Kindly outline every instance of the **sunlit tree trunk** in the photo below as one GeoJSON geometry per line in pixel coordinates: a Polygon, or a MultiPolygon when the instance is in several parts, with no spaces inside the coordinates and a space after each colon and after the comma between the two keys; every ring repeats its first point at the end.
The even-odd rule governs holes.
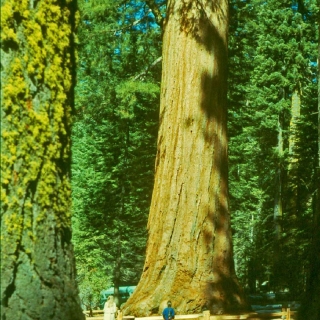
{"type": "Polygon", "coordinates": [[[290,215],[297,215],[298,211],[298,206],[299,202],[298,195],[298,189],[297,170],[299,162],[297,153],[295,149],[298,141],[298,129],[297,124],[300,119],[301,99],[301,95],[300,90],[295,90],[292,95],[291,112],[291,117],[289,131],[289,150],[287,180],[287,190],[288,188],[286,210],[290,215]]]}
{"type": "Polygon", "coordinates": [[[1,170],[1,202],[2,206],[1,227],[1,320],[36,319],[84,319],[80,305],[75,277],[75,266],[71,241],[70,192],[70,122],[73,99],[75,61],[73,47],[73,35],[75,27],[75,3],[71,1],[48,0],[32,1],[4,0],[1,9],[2,44],[1,55],[1,80],[2,84],[1,99],[1,170]]]}
{"type": "MultiPolygon", "coordinates": [[[[282,247],[281,243],[283,215],[283,174],[284,176],[283,167],[283,155],[284,149],[283,128],[282,111],[279,112],[278,119],[278,135],[277,139],[278,145],[277,144],[278,157],[278,161],[276,170],[275,175],[275,183],[274,188],[275,192],[274,197],[274,242],[273,265],[273,270],[274,280],[272,286],[281,278],[282,266],[281,257],[282,259],[282,247]]],[[[268,285],[270,289],[270,280],[268,285]]]]}
{"type": "Polygon", "coordinates": [[[283,178],[282,180],[283,172],[282,158],[283,156],[283,131],[282,124],[281,115],[279,115],[278,126],[278,146],[277,146],[279,158],[278,166],[276,170],[275,185],[274,209],[274,222],[275,226],[274,230],[275,234],[275,242],[279,243],[281,236],[282,228],[281,226],[283,214],[282,198],[283,186],[283,178]]]}
{"type": "Polygon", "coordinates": [[[148,225],[149,236],[147,246],[146,259],[141,279],[134,293],[125,306],[125,313],[140,315],[159,314],[167,299],[171,299],[176,311],[182,314],[200,312],[206,305],[213,313],[221,313],[244,306],[242,293],[237,280],[234,269],[229,211],[228,207],[226,102],[228,2],[224,0],[212,1],[168,1],[166,21],[164,27],[163,54],[163,66],[158,146],[154,187],[148,225]]]}
{"type": "Polygon", "coordinates": [[[289,171],[294,165],[298,160],[296,155],[295,148],[295,147],[297,143],[297,124],[300,118],[301,102],[301,95],[299,91],[295,90],[292,95],[291,110],[290,130],[289,135],[289,171]]]}

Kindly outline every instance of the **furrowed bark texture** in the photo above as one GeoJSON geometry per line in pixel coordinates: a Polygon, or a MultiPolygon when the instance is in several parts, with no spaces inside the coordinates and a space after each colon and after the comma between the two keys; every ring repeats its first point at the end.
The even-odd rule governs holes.
{"type": "Polygon", "coordinates": [[[71,242],[70,191],[70,121],[73,102],[74,73],[75,63],[73,48],[73,34],[75,27],[75,5],[74,1],[44,0],[36,1],[6,0],[1,3],[2,44],[1,51],[1,80],[2,84],[1,99],[1,241],[1,320],[66,319],[84,319],[80,305],[75,278],[75,267],[71,242]]]}
{"type": "Polygon", "coordinates": [[[169,1],[165,25],[163,47],[163,66],[159,133],[155,181],[148,225],[149,236],[147,246],[146,259],[141,279],[134,293],[124,307],[124,313],[139,316],[161,313],[166,301],[170,298],[177,312],[181,314],[200,312],[205,306],[215,313],[221,313],[244,306],[243,296],[235,275],[234,269],[228,200],[227,171],[227,149],[226,106],[228,2],[224,0],[212,1],[189,1],[169,1]]]}

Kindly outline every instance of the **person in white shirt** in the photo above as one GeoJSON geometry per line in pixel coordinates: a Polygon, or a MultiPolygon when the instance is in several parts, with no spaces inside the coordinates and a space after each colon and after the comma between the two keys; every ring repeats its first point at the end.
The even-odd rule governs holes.
{"type": "Polygon", "coordinates": [[[115,316],[117,311],[116,303],[114,302],[114,298],[111,294],[111,297],[110,295],[105,303],[104,308],[104,320],[115,320],[115,316]]]}

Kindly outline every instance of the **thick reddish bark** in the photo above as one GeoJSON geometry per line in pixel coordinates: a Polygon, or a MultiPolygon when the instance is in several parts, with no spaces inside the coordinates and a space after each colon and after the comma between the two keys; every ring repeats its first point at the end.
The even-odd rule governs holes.
{"type": "Polygon", "coordinates": [[[214,313],[221,313],[231,309],[241,308],[244,304],[242,293],[236,278],[234,270],[230,221],[228,206],[226,105],[228,4],[226,0],[196,2],[189,1],[169,1],[164,29],[162,89],[161,94],[160,123],[155,181],[148,225],[149,234],[145,264],[142,276],[135,292],[124,307],[124,313],[142,316],[160,313],[167,299],[171,299],[177,313],[198,313],[206,304],[214,313]]]}

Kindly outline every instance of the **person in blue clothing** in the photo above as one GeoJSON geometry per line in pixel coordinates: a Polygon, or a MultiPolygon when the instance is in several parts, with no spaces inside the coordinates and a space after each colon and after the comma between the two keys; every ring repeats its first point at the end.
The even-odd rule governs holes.
{"type": "Polygon", "coordinates": [[[172,307],[171,301],[168,301],[167,303],[167,307],[165,308],[164,309],[162,313],[163,317],[164,320],[170,320],[174,319],[175,316],[175,312],[173,308],[172,307]]]}

